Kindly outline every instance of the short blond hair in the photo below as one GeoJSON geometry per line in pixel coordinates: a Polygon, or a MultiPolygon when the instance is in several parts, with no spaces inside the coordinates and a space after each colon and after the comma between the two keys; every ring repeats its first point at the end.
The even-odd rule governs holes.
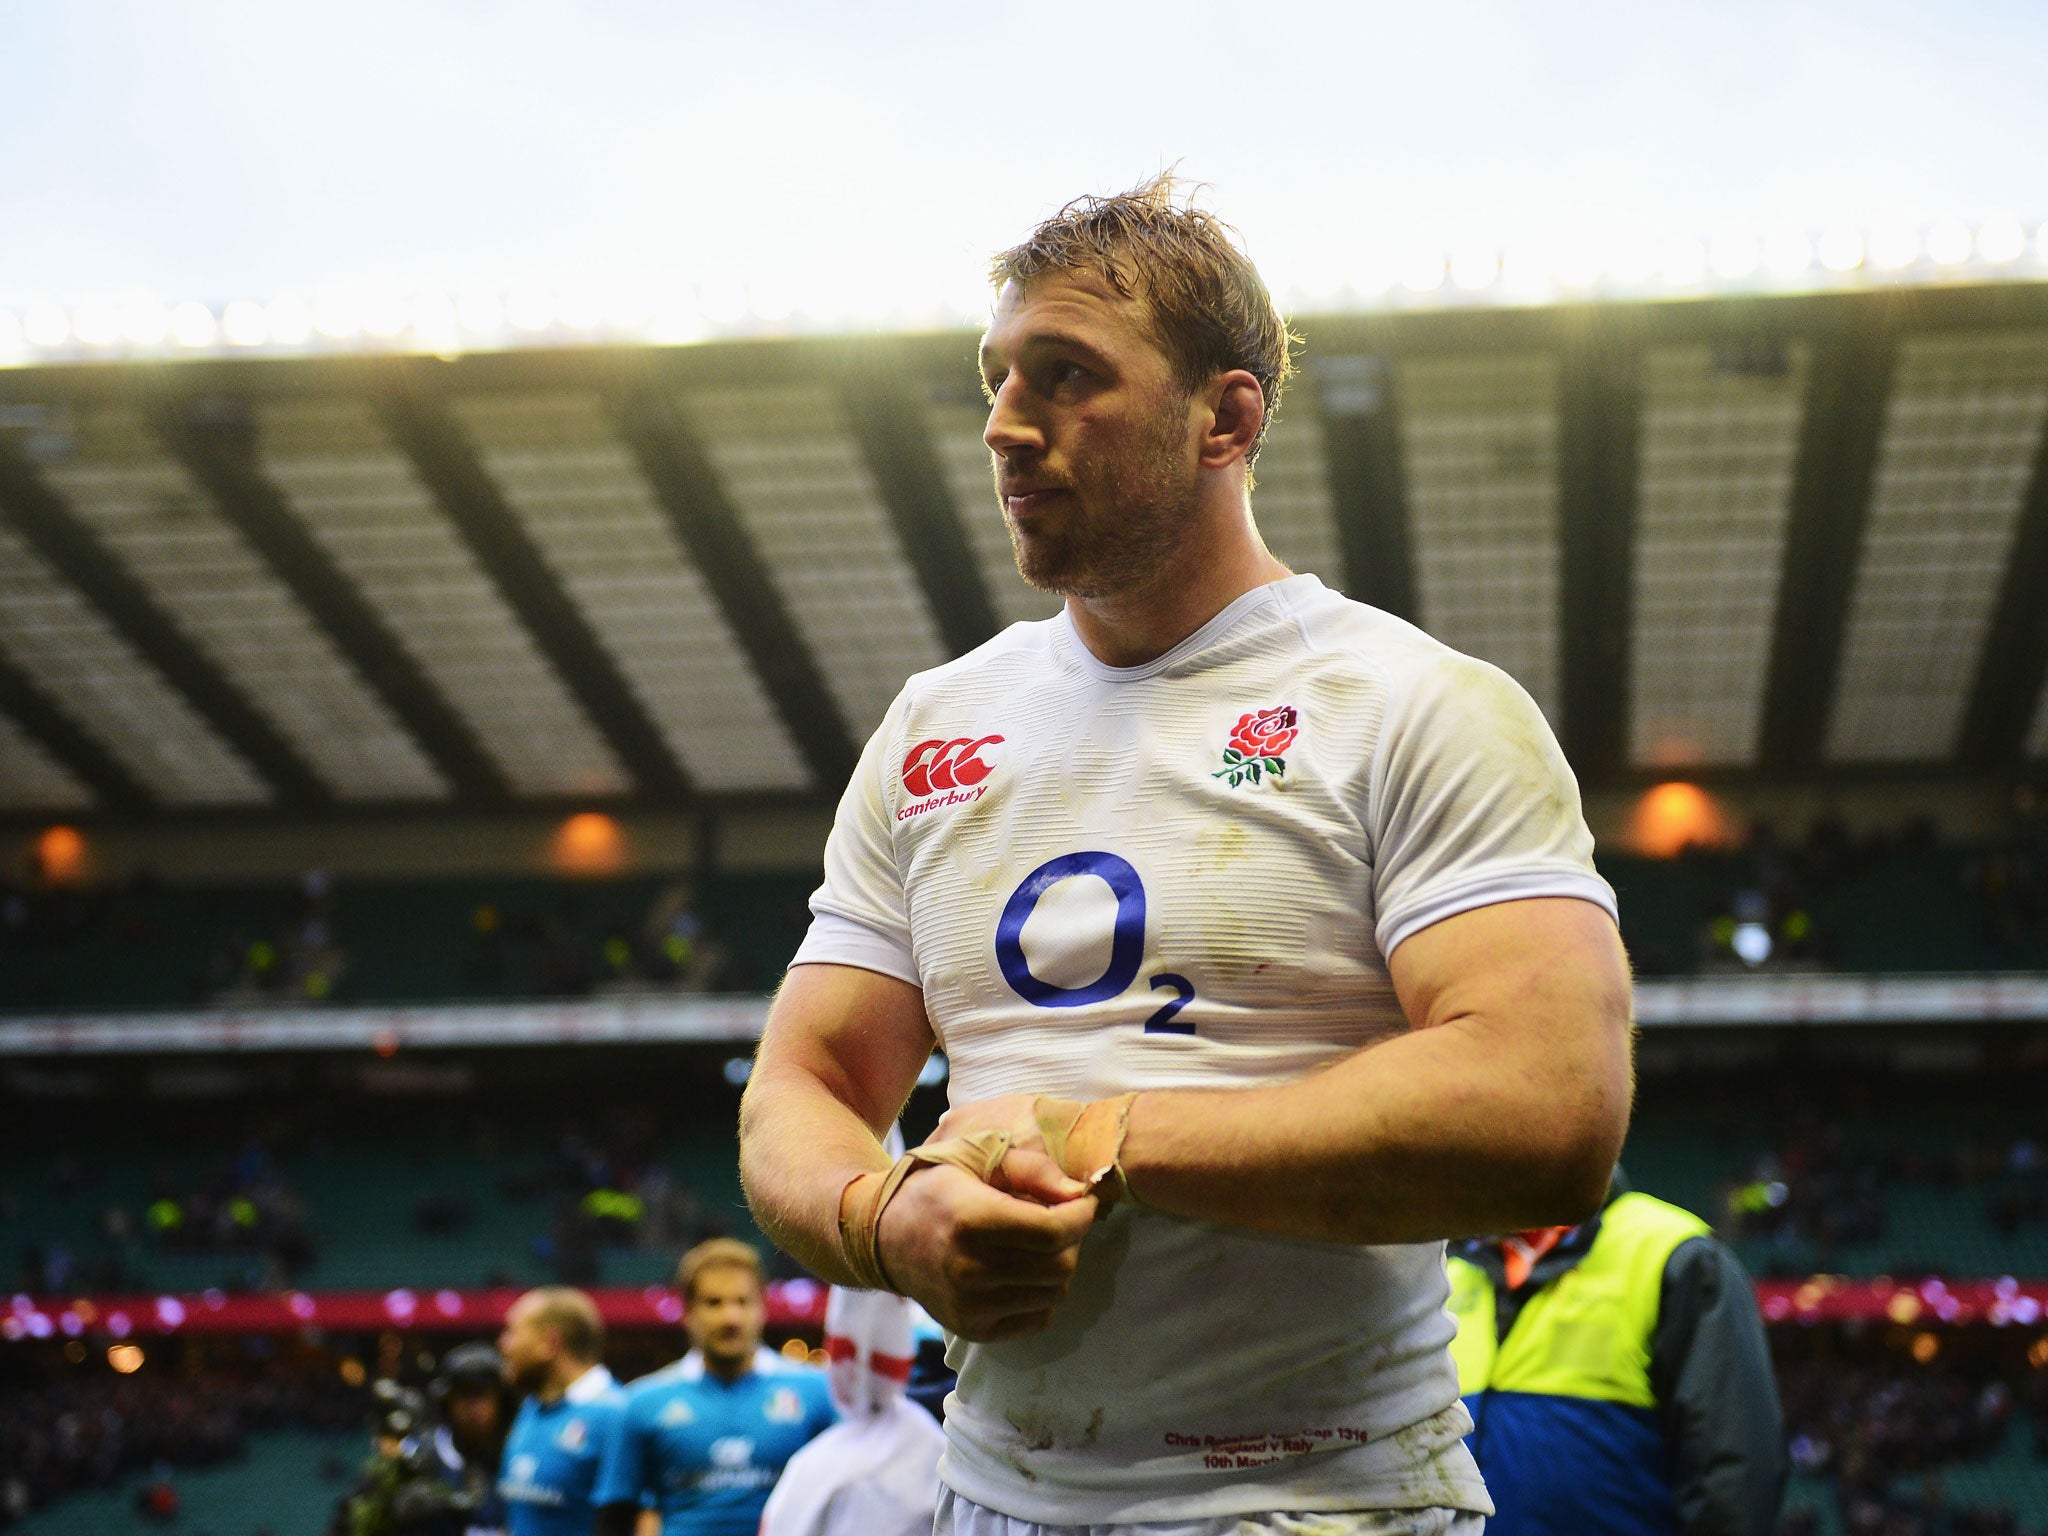
{"type": "Polygon", "coordinates": [[[1192,394],[1218,373],[1242,368],[1258,379],[1266,415],[1245,461],[1253,463],[1278,410],[1297,344],[1234,229],[1195,203],[1194,192],[1169,173],[1160,174],[1121,194],[1076,198],[1037,226],[1024,241],[997,255],[990,264],[990,282],[997,290],[1012,282],[1025,289],[1042,274],[1086,271],[1104,280],[1121,296],[1147,304],[1157,339],[1171,361],[1181,389],[1192,394]]]}
{"type": "Polygon", "coordinates": [[[535,1320],[541,1326],[554,1332],[564,1352],[581,1361],[595,1362],[602,1356],[605,1336],[604,1324],[596,1304],[587,1293],[571,1287],[549,1286],[529,1291],[524,1299],[532,1303],[535,1320]]]}
{"type": "Polygon", "coordinates": [[[752,1275],[758,1288],[763,1283],[764,1273],[760,1253],[753,1245],[736,1239],[720,1237],[700,1242],[685,1253],[678,1264],[676,1284],[686,1302],[693,1300],[695,1282],[707,1270],[722,1268],[744,1269],[752,1275]]]}

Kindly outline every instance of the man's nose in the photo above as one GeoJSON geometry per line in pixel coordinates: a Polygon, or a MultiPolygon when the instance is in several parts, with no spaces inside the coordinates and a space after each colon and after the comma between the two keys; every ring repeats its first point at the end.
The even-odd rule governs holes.
{"type": "Polygon", "coordinates": [[[1043,434],[1024,406],[1022,384],[1013,373],[995,393],[984,435],[984,441],[991,451],[1000,457],[1016,452],[1040,451],[1044,445],[1043,434]]]}

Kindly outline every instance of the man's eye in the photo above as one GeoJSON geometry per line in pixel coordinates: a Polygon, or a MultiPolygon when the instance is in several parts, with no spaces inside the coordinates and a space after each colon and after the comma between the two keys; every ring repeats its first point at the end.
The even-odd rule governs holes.
{"type": "Polygon", "coordinates": [[[1050,374],[1052,381],[1056,386],[1074,383],[1085,377],[1086,371],[1079,364],[1069,361],[1054,363],[1050,374]]]}
{"type": "Polygon", "coordinates": [[[1004,383],[1006,375],[1000,374],[984,375],[982,381],[985,395],[991,403],[1004,383]]]}

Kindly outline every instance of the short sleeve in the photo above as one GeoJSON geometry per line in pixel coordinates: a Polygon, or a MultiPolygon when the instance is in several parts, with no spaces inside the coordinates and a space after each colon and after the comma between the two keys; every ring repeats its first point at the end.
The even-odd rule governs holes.
{"type": "Polygon", "coordinates": [[[889,788],[904,701],[901,695],[869,741],[841,799],[825,851],[825,880],[809,901],[814,920],[791,964],[828,963],[849,965],[886,974],[914,985],[921,984],[913,958],[904,885],[895,859],[889,788]]]}
{"type": "Polygon", "coordinates": [[[594,1509],[616,1504],[641,1504],[643,1491],[650,1485],[647,1470],[648,1428],[640,1414],[635,1411],[635,1400],[629,1397],[611,1417],[591,1498],[594,1509]]]}
{"type": "Polygon", "coordinates": [[[1546,720],[1525,691],[1497,667],[1449,652],[1437,665],[1393,690],[1369,778],[1377,943],[1385,956],[1419,930],[1461,912],[1504,901],[1554,895],[1585,899],[1616,915],[1613,892],[1592,867],[1592,836],[1584,821],[1577,784],[1546,720]]]}

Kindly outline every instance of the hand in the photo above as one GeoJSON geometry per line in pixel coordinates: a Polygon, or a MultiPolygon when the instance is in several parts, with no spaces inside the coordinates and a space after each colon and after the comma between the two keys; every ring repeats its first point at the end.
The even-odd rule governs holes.
{"type": "Polygon", "coordinates": [[[990,1183],[993,1187],[1042,1205],[1057,1205],[1086,1195],[1086,1184],[1067,1175],[1049,1152],[1034,1110],[1036,1095],[1015,1094],[950,1108],[933,1131],[931,1140],[968,1137],[986,1131],[1008,1132],[1011,1147],[990,1183]]]}
{"type": "Polygon", "coordinates": [[[1020,1093],[955,1107],[943,1116],[933,1134],[934,1140],[993,1130],[1009,1133],[1010,1148],[991,1183],[1013,1194],[1050,1205],[1090,1192],[1086,1181],[1117,1159],[1127,1102],[1116,1099],[1088,1103],[1020,1093]],[[1057,1147],[1046,1143],[1049,1126],[1057,1147]]]}
{"type": "Polygon", "coordinates": [[[1049,1206],[987,1186],[962,1169],[941,1165],[919,1168],[906,1179],[882,1212],[877,1242],[883,1267],[897,1288],[917,1300],[947,1329],[976,1343],[1019,1337],[1044,1329],[1068,1288],[1078,1260],[1078,1248],[1096,1216],[1096,1200],[1082,1192],[1049,1206]]]}

